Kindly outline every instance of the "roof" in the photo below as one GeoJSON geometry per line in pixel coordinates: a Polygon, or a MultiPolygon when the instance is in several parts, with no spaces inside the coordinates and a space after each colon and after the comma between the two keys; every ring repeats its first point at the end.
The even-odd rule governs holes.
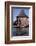
{"type": "Polygon", "coordinates": [[[22,9],[17,17],[17,18],[20,17],[27,17],[27,18],[29,17],[25,14],[23,9],[22,9]]]}

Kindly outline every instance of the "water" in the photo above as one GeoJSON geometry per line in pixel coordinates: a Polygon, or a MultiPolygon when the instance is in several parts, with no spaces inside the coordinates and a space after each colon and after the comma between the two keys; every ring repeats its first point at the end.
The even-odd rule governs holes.
{"type": "Polygon", "coordinates": [[[28,36],[29,34],[29,27],[27,28],[14,28],[13,26],[11,34],[13,34],[13,36],[24,36],[22,35],[26,36],[24,35],[28,36]]]}

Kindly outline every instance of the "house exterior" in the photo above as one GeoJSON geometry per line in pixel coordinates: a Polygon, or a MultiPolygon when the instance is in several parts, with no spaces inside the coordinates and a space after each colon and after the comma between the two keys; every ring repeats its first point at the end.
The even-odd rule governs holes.
{"type": "Polygon", "coordinates": [[[28,22],[29,17],[25,15],[24,10],[21,10],[20,14],[16,17],[18,19],[14,22],[16,23],[16,27],[24,27],[29,26],[29,20],[28,22]]]}
{"type": "Polygon", "coordinates": [[[26,36],[30,35],[29,34],[29,20],[28,22],[29,17],[25,15],[24,10],[21,10],[20,14],[16,17],[16,21],[14,23],[14,27],[16,30],[17,31],[14,30],[15,33],[16,31],[16,36],[23,36],[21,35],[26,36]]]}

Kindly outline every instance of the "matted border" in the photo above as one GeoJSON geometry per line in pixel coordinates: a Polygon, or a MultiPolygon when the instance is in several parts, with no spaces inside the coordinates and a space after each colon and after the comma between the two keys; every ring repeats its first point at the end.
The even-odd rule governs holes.
{"type": "Polygon", "coordinates": [[[6,44],[15,43],[30,43],[35,42],[35,3],[29,2],[12,2],[9,1],[5,2],[5,19],[6,17],[5,22],[5,31],[6,29],[5,34],[5,42],[6,44]],[[9,6],[11,5],[28,5],[33,7],[32,13],[33,11],[32,22],[32,32],[33,30],[32,35],[32,40],[20,40],[10,41],[10,13],[9,15],[10,11],[9,9],[11,8],[9,6]]]}
{"type": "Polygon", "coordinates": [[[18,5],[10,5],[10,36],[10,40],[31,40],[32,39],[32,6],[31,6],[25,5],[27,6],[21,5],[22,6],[18,5]],[[29,36],[13,36],[13,39],[11,36],[11,28],[12,22],[11,24],[12,19],[11,21],[12,18],[11,18],[13,15],[11,17],[11,9],[14,7],[18,7],[16,8],[20,7],[18,8],[25,8],[23,7],[27,8],[26,7],[31,9],[30,11],[29,9],[29,14],[30,12],[29,17],[29,36]],[[31,20],[31,21],[30,22],[30,20],[31,20]]]}

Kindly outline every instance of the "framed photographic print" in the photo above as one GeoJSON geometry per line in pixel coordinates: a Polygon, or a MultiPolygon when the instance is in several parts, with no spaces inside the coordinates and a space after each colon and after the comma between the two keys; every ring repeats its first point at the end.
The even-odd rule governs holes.
{"type": "Polygon", "coordinates": [[[35,3],[29,2],[12,2],[8,1],[6,2],[5,3],[5,31],[6,29],[5,34],[5,42],[6,44],[19,43],[30,43],[35,42],[35,3]]]}

